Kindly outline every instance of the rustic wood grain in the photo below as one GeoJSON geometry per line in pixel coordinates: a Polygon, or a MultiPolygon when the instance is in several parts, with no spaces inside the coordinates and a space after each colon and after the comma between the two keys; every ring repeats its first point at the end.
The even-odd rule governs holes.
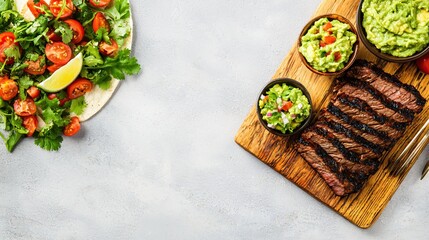
{"type": "MultiPolygon", "coordinates": [[[[412,163],[404,173],[394,177],[388,167],[395,160],[395,156],[402,150],[425,122],[429,112],[429,104],[427,104],[422,113],[417,116],[411,126],[408,127],[404,135],[391,151],[383,155],[383,163],[377,173],[373,175],[359,192],[342,198],[335,195],[316,172],[299,156],[293,146],[294,138],[282,138],[269,133],[258,121],[256,113],[256,106],[253,107],[240,128],[235,138],[236,143],[317,199],[324,203],[354,224],[362,228],[368,228],[375,222],[405,177],[417,158],[412,161],[412,163]]],[[[334,78],[317,75],[309,71],[301,62],[295,45],[286,57],[272,78],[287,77],[300,81],[310,92],[313,102],[313,107],[316,113],[328,103],[334,78]]],[[[398,77],[402,82],[414,85],[427,100],[429,95],[429,77],[418,71],[414,63],[401,64],[389,63],[375,57],[361,43],[358,58],[366,59],[375,63],[385,71],[398,77]]],[[[345,16],[354,24],[359,1],[353,0],[324,0],[316,11],[315,16],[327,13],[335,13],[345,16]]]]}

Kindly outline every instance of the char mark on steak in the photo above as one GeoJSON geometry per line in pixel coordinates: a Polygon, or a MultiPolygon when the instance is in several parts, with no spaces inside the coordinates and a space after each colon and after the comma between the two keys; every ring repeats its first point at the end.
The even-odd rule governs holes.
{"type": "Polygon", "coordinates": [[[406,129],[407,123],[401,122],[397,122],[393,120],[388,118],[387,116],[380,114],[373,110],[371,106],[368,105],[368,103],[358,98],[350,96],[348,96],[344,94],[340,94],[338,97],[340,101],[344,104],[348,105],[348,106],[356,108],[363,112],[365,112],[369,114],[369,118],[371,118],[380,123],[380,124],[384,124],[395,129],[399,131],[403,131],[406,129]]]}
{"type": "Polygon", "coordinates": [[[361,122],[353,119],[353,117],[348,115],[342,111],[342,110],[331,103],[328,106],[327,110],[332,114],[341,119],[347,123],[355,128],[367,133],[374,135],[382,139],[387,142],[391,143],[392,141],[388,135],[384,132],[382,132],[378,131],[364,123],[361,122]]]}
{"type": "Polygon", "coordinates": [[[399,130],[392,127],[393,122],[383,123],[383,119],[378,116],[379,115],[374,115],[369,112],[365,111],[353,102],[353,98],[350,98],[345,95],[340,95],[335,102],[331,103],[340,109],[352,119],[359,122],[364,123],[375,130],[386,135],[390,138],[395,140],[401,137],[403,133],[403,130],[399,130]]]}
{"type": "Polygon", "coordinates": [[[342,174],[338,174],[338,167],[336,163],[333,159],[328,157],[325,159],[318,154],[318,152],[323,154],[323,150],[316,146],[316,147],[307,142],[302,139],[299,139],[297,145],[298,151],[301,155],[317,172],[324,180],[337,196],[342,196],[346,195],[355,191],[355,185],[350,181],[342,174]]]}
{"type": "Polygon", "coordinates": [[[393,101],[404,106],[415,113],[421,112],[426,102],[426,99],[422,97],[416,88],[411,85],[403,84],[400,80],[395,77],[391,75],[386,73],[380,69],[374,64],[363,60],[357,60],[351,68],[345,74],[347,77],[356,78],[369,84],[375,89],[392,101],[393,101]]]}
{"type": "Polygon", "coordinates": [[[342,155],[347,159],[355,163],[370,166],[369,171],[370,169],[369,173],[373,173],[378,167],[379,163],[376,157],[372,158],[365,159],[362,161],[360,152],[359,151],[355,151],[344,145],[348,143],[343,141],[346,139],[342,138],[338,139],[336,134],[333,133],[332,130],[326,128],[322,126],[316,125],[313,129],[313,131],[322,136],[331,142],[332,145],[337,148],[342,155]]]}
{"type": "Polygon", "coordinates": [[[342,78],[337,81],[341,82],[335,90],[334,96],[332,100],[333,102],[337,96],[343,93],[349,96],[358,98],[368,103],[376,112],[385,116],[395,121],[399,122],[408,123],[412,121],[414,117],[414,112],[397,103],[392,101],[370,86],[366,83],[354,78],[342,78]]]}
{"type": "MultiPolygon", "coordinates": [[[[339,88],[337,94],[341,94],[341,92],[346,91],[350,91],[348,85],[355,87],[355,91],[358,89],[362,90],[356,92],[360,93],[365,94],[365,97],[361,96],[360,98],[358,93],[352,94],[345,94],[349,95],[353,95],[353,97],[357,97],[370,104],[370,101],[378,100],[384,107],[381,109],[389,109],[393,112],[399,113],[401,115],[408,121],[406,122],[411,122],[414,118],[415,113],[400,103],[395,102],[389,99],[376,89],[375,89],[367,83],[355,78],[341,78],[337,80],[342,82],[343,88],[339,88]],[[363,98],[368,98],[369,102],[368,100],[363,98]]],[[[403,120],[398,122],[404,122],[403,120]]]]}
{"type": "MultiPolygon", "coordinates": [[[[351,181],[351,177],[358,177],[355,180],[360,182],[365,181],[368,176],[376,171],[378,166],[376,162],[372,165],[367,165],[359,163],[358,157],[353,153],[345,149],[344,145],[333,139],[328,139],[327,134],[323,137],[323,130],[312,129],[302,134],[302,138],[307,142],[311,143],[316,146],[318,146],[323,149],[325,153],[337,163],[338,168],[338,172],[345,174],[351,181]]],[[[319,155],[324,158],[324,155],[319,155]]]]}
{"type": "Polygon", "coordinates": [[[391,143],[391,142],[381,138],[373,134],[366,132],[365,132],[360,129],[353,126],[347,122],[343,119],[331,113],[326,109],[323,109],[320,116],[320,121],[325,121],[334,126],[339,127],[336,129],[346,129],[355,136],[359,136],[361,138],[377,147],[372,148],[376,153],[378,148],[382,150],[380,151],[383,151],[389,147],[391,143]]]}
{"type": "Polygon", "coordinates": [[[368,160],[372,161],[374,159],[378,160],[381,155],[382,151],[381,147],[377,145],[372,143],[361,137],[356,135],[352,132],[340,124],[334,122],[322,120],[318,122],[315,126],[324,130],[338,139],[338,141],[342,142],[345,147],[350,151],[354,152],[358,154],[361,162],[365,162],[368,160]]]}

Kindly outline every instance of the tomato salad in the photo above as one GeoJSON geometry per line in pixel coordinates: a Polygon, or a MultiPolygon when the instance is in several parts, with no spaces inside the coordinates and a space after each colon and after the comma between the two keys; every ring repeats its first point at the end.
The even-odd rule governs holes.
{"type": "Polygon", "coordinates": [[[49,151],[60,149],[63,136],[72,136],[78,133],[81,127],[78,116],[83,113],[87,104],[85,100],[85,94],[93,90],[96,85],[102,89],[109,89],[112,79],[123,80],[126,75],[136,74],[141,70],[136,58],[131,56],[131,51],[124,46],[131,33],[130,18],[130,8],[128,0],[28,0],[26,4],[35,20],[27,21],[17,10],[13,0],[0,0],[0,137],[4,140],[8,151],[12,151],[18,142],[25,137],[34,137],[35,144],[49,151]],[[80,53],[83,54],[83,65],[78,77],[65,88],[57,92],[47,92],[37,86],[80,53]]]}

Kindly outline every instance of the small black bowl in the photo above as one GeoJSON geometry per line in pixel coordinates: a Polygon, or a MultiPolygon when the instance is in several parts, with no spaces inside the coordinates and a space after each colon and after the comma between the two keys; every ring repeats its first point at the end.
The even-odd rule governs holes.
{"type": "Polygon", "coordinates": [[[380,58],[387,61],[392,62],[401,63],[410,62],[415,60],[423,56],[427,53],[429,52],[429,45],[427,46],[421,51],[411,56],[407,57],[397,57],[389,54],[383,53],[372,44],[367,38],[365,29],[362,24],[363,20],[362,5],[364,0],[361,0],[359,4],[356,20],[357,29],[358,35],[360,39],[364,45],[371,53],[380,58]]]}
{"type": "Polygon", "coordinates": [[[310,122],[313,114],[313,109],[311,97],[307,89],[299,82],[293,79],[287,78],[281,78],[273,80],[266,85],[259,94],[258,97],[256,104],[256,109],[259,121],[264,127],[267,130],[271,133],[276,135],[279,136],[285,137],[294,135],[300,132],[306,128],[310,122]],[[304,95],[306,96],[311,107],[309,116],[303,123],[302,121],[301,126],[297,127],[294,132],[290,133],[283,133],[275,129],[269,128],[266,121],[262,119],[262,116],[260,112],[259,103],[260,97],[263,93],[265,95],[268,90],[272,87],[277,84],[281,84],[285,83],[288,85],[301,89],[304,95]]]}

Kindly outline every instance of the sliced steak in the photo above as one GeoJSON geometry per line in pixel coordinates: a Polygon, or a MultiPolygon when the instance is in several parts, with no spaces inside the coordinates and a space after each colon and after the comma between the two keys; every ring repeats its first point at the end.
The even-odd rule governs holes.
{"type": "Polygon", "coordinates": [[[391,142],[383,139],[371,133],[366,132],[357,127],[353,126],[345,120],[331,113],[327,110],[323,110],[320,116],[320,121],[325,121],[331,124],[339,126],[343,129],[347,129],[349,131],[354,135],[359,137],[383,150],[387,149],[390,146],[391,142]]]}
{"type": "MultiPolygon", "coordinates": [[[[337,165],[334,160],[330,159],[326,161],[318,154],[316,149],[307,142],[300,139],[296,146],[300,154],[317,172],[324,180],[327,184],[333,191],[336,195],[341,196],[346,195],[355,191],[355,186],[347,179],[342,175],[337,173],[337,165]]],[[[320,148],[318,152],[321,152],[320,148]]]]}
{"type": "Polygon", "coordinates": [[[406,128],[414,118],[414,115],[422,111],[426,101],[414,87],[402,83],[396,78],[384,72],[373,64],[360,60],[340,78],[336,80],[332,97],[327,107],[321,110],[318,121],[302,133],[296,146],[301,155],[320,175],[337,195],[343,196],[360,190],[371,175],[376,172],[381,164],[381,157],[403,134],[406,128]]]}
{"type": "Polygon", "coordinates": [[[329,139],[321,133],[316,129],[312,129],[309,131],[307,131],[302,134],[302,138],[306,141],[320,146],[337,164],[339,166],[338,170],[342,173],[347,173],[356,174],[360,177],[357,180],[361,182],[366,180],[369,175],[376,171],[376,167],[373,165],[367,165],[359,163],[359,159],[355,153],[349,151],[338,141],[333,141],[333,139],[329,139]]]}
{"type": "Polygon", "coordinates": [[[386,122],[383,118],[376,114],[373,114],[360,108],[364,106],[357,104],[360,102],[354,102],[353,98],[349,98],[344,95],[338,97],[332,104],[337,107],[343,112],[348,115],[351,119],[359,122],[364,123],[375,130],[382,133],[395,140],[401,137],[404,131],[396,129],[389,124],[392,122],[386,122]]]}
{"type": "Polygon", "coordinates": [[[344,94],[351,97],[357,98],[365,102],[377,113],[391,119],[396,122],[407,123],[411,122],[415,114],[407,109],[400,109],[398,105],[386,99],[379,95],[375,92],[369,87],[365,84],[353,79],[342,79],[341,87],[336,90],[335,95],[332,100],[334,102],[338,95],[344,94]]]}
{"type": "Polygon", "coordinates": [[[351,68],[347,71],[345,75],[349,77],[356,78],[369,84],[375,89],[388,98],[398,104],[399,104],[416,113],[421,112],[426,102],[426,101],[417,90],[417,89],[410,85],[404,84],[398,79],[391,75],[386,73],[380,69],[374,64],[363,60],[357,60],[351,68]]]}
{"type": "Polygon", "coordinates": [[[354,135],[353,133],[339,124],[326,122],[324,121],[320,121],[314,125],[316,128],[323,129],[327,134],[331,135],[336,138],[343,144],[346,149],[359,155],[359,162],[364,163],[371,162],[378,159],[381,155],[381,149],[374,149],[374,144],[369,143],[364,139],[359,136],[354,135]]]}

